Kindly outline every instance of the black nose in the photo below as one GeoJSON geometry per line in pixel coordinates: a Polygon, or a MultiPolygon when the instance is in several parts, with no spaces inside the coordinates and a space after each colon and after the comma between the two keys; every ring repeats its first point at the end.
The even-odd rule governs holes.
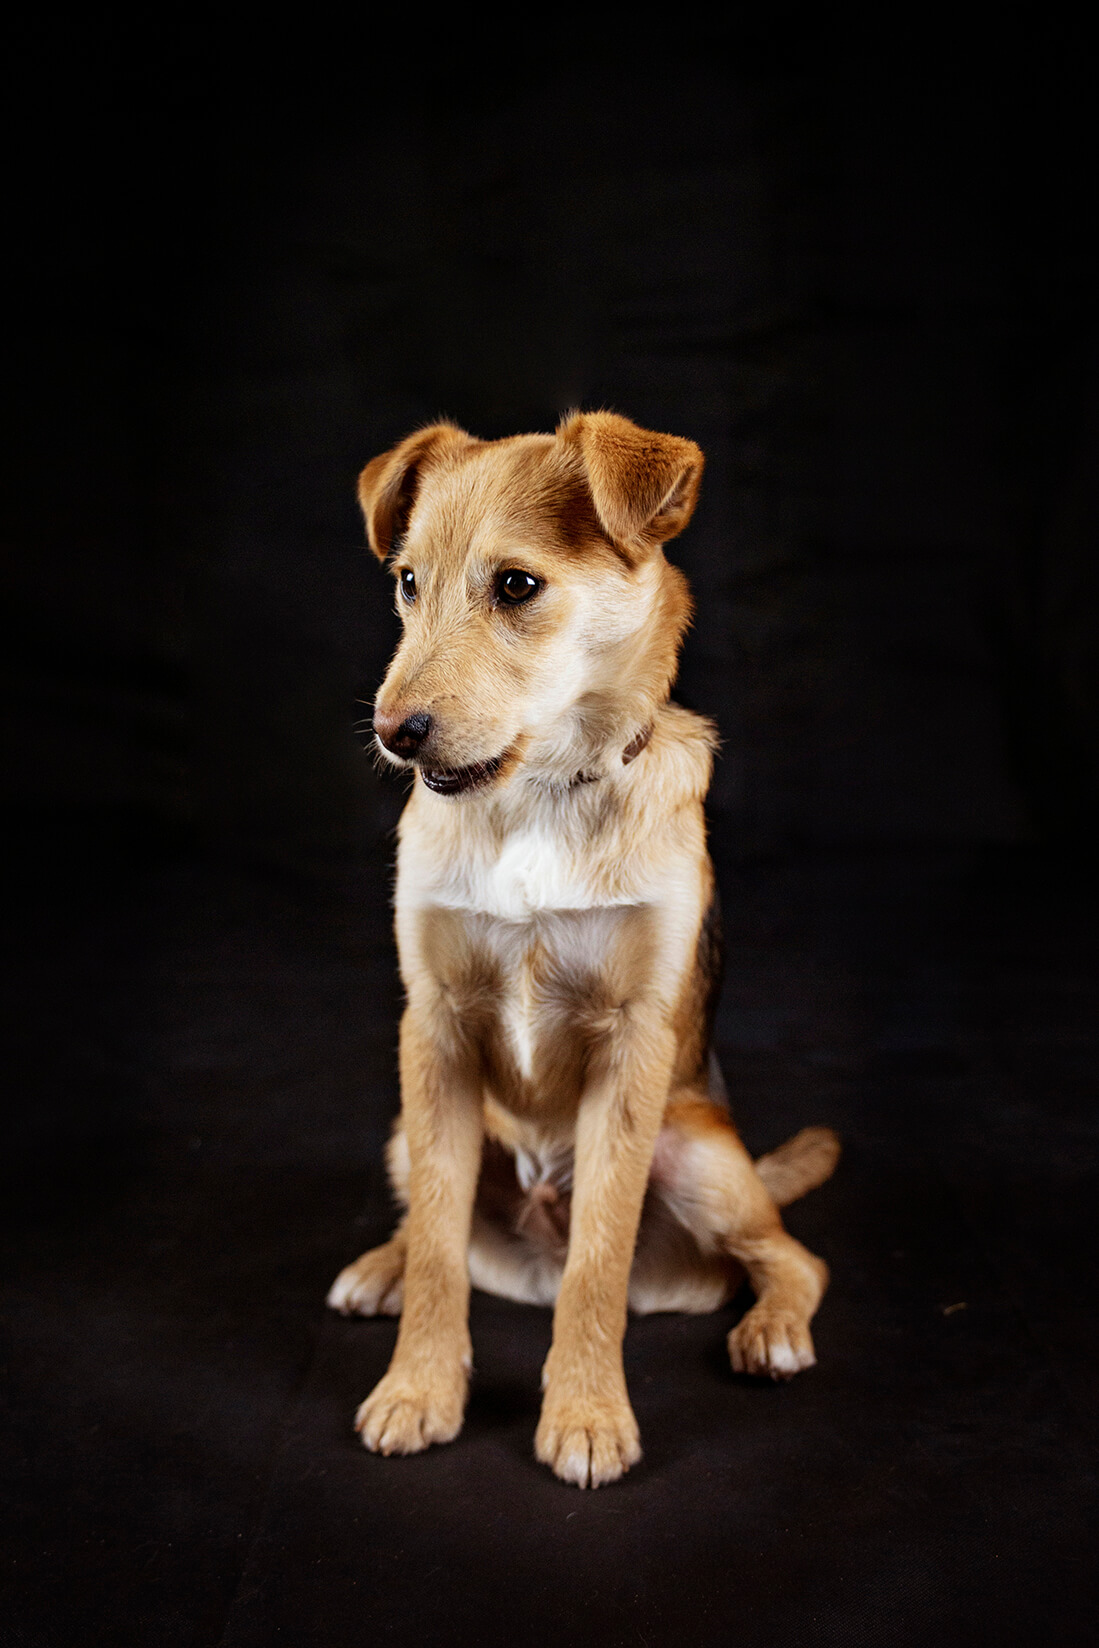
{"type": "Polygon", "coordinates": [[[433,719],[426,713],[417,713],[408,717],[393,731],[380,716],[375,718],[375,730],[382,743],[393,753],[406,758],[412,757],[430,734],[433,719]]]}

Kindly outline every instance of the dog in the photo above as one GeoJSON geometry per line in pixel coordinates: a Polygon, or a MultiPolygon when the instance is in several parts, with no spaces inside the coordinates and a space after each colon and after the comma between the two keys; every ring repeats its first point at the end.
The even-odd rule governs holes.
{"type": "Polygon", "coordinates": [[[390,1179],[405,1215],[392,1238],[340,1272],[327,1301],[341,1313],[401,1315],[390,1369],[357,1411],[356,1428],[368,1450],[409,1455],[459,1434],[471,1370],[469,1286],[555,1309],[534,1453],[566,1482],[593,1487],[616,1480],[642,1456],[621,1359],[628,1310],[711,1312],[732,1298],[746,1272],[757,1300],[727,1336],[732,1369],[782,1380],[815,1363],[810,1323],[828,1282],[827,1266],[785,1231],[778,1209],[829,1177],[840,1148],[831,1130],[811,1127],[754,1164],[733,1126],[709,1041],[720,971],[720,931],[703,808],[716,740],[712,724],[669,700],[691,604],[685,578],[662,549],[691,519],[705,460],[694,443],[603,412],[570,414],[554,432],[484,442],[446,421],[421,429],[366,466],[358,487],[371,549],[394,570],[403,636],[376,699],[372,724],[382,756],[415,777],[400,823],[395,922],[406,1005],[400,1028],[401,1111],[387,1151],[390,1179]]]}

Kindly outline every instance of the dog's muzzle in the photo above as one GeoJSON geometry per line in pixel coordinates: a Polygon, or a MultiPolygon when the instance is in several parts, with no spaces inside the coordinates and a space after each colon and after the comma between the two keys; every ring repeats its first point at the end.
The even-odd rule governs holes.
{"type": "Polygon", "coordinates": [[[418,712],[408,716],[398,723],[395,716],[375,712],[373,725],[376,737],[386,751],[402,760],[416,763],[426,785],[437,794],[456,795],[490,782],[500,772],[504,759],[504,754],[460,768],[452,769],[430,766],[420,753],[435,729],[434,718],[426,712],[418,712]]]}

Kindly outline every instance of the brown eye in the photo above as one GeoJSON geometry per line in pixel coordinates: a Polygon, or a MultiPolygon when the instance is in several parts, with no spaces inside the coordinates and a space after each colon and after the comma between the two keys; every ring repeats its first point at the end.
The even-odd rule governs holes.
{"type": "Polygon", "coordinates": [[[496,596],[504,605],[515,606],[524,603],[537,593],[542,586],[541,581],[525,571],[510,568],[499,575],[496,582],[496,596]]]}
{"type": "Polygon", "coordinates": [[[416,596],[416,586],[414,574],[408,569],[403,569],[399,575],[401,594],[406,603],[411,604],[415,602],[416,596]]]}

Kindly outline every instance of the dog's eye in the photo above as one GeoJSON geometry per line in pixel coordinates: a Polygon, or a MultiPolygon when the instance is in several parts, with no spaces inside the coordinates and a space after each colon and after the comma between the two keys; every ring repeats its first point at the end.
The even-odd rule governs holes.
{"type": "Polygon", "coordinates": [[[515,606],[528,601],[542,586],[541,581],[525,571],[517,569],[510,569],[500,573],[496,581],[496,590],[497,598],[506,605],[515,606]]]}
{"type": "Polygon", "coordinates": [[[400,588],[403,599],[409,604],[415,603],[416,595],[416,586],[414,574],[411,570],[405,569],[400,572],[400,588]]]}

